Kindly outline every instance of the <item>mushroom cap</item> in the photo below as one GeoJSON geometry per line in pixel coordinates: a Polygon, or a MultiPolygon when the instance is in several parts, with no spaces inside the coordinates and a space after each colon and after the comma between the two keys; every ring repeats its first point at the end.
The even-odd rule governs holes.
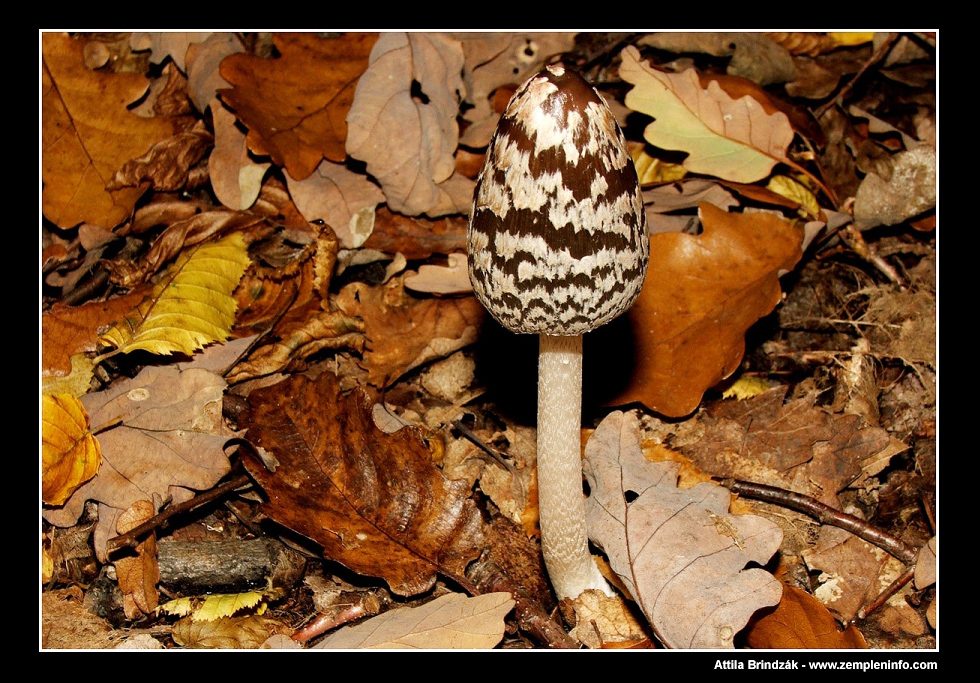
{"type": "Polygon", "coordinates": [[[641,290],[646,271],[649,247],[639,181],[621,130],[603,98],[579,74],[559,66],[550,66],[525,82],[514,95],[499,122],[476,187],[468,232],[469,270],[476,297],[504,327],[514,332],[568,336],[581,334],[612,320],[630,307],[641,290]]]}

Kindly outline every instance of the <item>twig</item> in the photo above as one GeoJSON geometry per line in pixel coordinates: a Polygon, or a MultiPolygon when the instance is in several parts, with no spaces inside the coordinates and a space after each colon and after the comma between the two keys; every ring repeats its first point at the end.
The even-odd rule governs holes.
{"type": "Polygon", "coordinates": [[[812,516],[822,523],[842,528],[889,553],[907,565],[914,565],[917,558],[917,551],[900,539],[879,529],[859,518],[837,510],[811,497],[771,486],[732,479],[722,479],[719,483],[738,495],[785,506],[812,516]]]}
{"type": "Polygon", "coordinates": [[[890,585],[875,598],[860,608],[855,617],[859,620],[863,620],[872,612],[883,604],[909,582],[913,577],[915,573],[915,565],[907,568],[905,572],[891,583],[890,585]]]}
{"type": "Polygon", "coordinates": [[[133,529],[108,540],[106,550],[107,554],[123,547],[134,547],[138,544],[141,537],[161,526],[174,516],[201,506],[251,482],[250,476],[243,474],[225,483],[182,503],[169,507],[133,529]]]}
{"type": "Polygon", "coordinates": [[[490,456],[492,460],[506,469],[512,474],[516,473],[513,465],[505,459],[502,455],[491,448],[473,432],[463,424],[461,420],[455,420],[450,424],[460,432],[462,436],[468,440],[490,456]]]}
{"type": "Polygon", "coordinates": [[[888,37],[848,83],[844,85],[837,95],[819,107],[814,113],[815,118],[819,120],[824,113],[832,107],[837,105],[847,97],[854,88],[858,82],[869,69],[881,61],[887,54],[898,39],[900,35],[899,33],[892,33],[888,37]]]}

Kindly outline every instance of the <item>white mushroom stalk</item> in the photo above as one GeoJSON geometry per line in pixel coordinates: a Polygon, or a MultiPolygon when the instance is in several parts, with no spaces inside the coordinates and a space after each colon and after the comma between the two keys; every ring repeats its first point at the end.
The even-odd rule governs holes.
{"type": "Polygon", "coordinates": [[[622,132],[602,98],[578,73],[553,65],[525,82],[517,91],[500,120],[476,188],[468,235],[470,277],[477,297],[498,322],[513,332],[539,334],[538,431],[537,462],[542,551],[552,585],[559,598],[575,598],[589,588],[612,594],[589,552],[585,521],[581,463],[582,335],[622,314],[634,302],[642,287],[649,256],[640,186],[622,132]]]}

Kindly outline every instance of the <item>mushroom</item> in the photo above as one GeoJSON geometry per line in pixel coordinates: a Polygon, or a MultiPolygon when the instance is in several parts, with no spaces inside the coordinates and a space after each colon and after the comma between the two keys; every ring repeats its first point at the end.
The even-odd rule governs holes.
{"type": "Polygon", "coordinates": [[[631,306],[640,292],[646,272],[649,245],[638,178],[620,128],[601,95],[578,74],[559,65],[550,66],[525,82],[514,94],[498,124],[477,183],[468,231],[469,273],[476,296],[496,320],[511,332],[539,334],[537,455],[539,511],[543,557],[552,585],[559,598],[575,598],[589,588],[613,594],[588,550],[581,462],[582,334],[616,318],[631,306]]]}

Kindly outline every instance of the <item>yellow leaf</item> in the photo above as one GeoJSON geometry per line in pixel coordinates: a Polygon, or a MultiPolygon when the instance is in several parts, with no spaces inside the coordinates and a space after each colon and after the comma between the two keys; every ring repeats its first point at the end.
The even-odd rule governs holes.
{"type": "Polygon", "coordinates": [[[682,165],[663,161],[652,156],[644,150],[632,153],[634,163],[641,185],[669,182],[679,180],[685,176],[687,172],[682,165]]]}
{"type": "Polygon", "coordinates": [[[826,35],[835,41],[838,45],[845,46],[854,46],[873,41],[875,32],[831,32],[826,35]]]}
{"type": "Polygon", "coordinates": [[[42,395],[42,499],[44,503],[53,506],[62,505],[78,487],[96,475],[101,463],[101,451],[99,443],[89,430],[89,418],[78,398],[67,394],[42,395]]]}
{"type": "Polygon", "coordinates": [[[723,398],[736,398],[740,401],[765,392],[774,387],[774,385],[765,379],[754,377],[741,377],[723,392],[723,398]]]}
{"type": "Polygon", "coordinates": [[[626,96],[625,103],[630,109],[653,116],[654,121],[645,128],[644,137],[649,143],[662,149],[683,151],[689,154],[681,164],[691,172],[711,175],[734,182],[751,183],[766,177],[778,161],[788,163],[787,150],[795,135],[786,115],[780,112],[767,113],[760,103],[748,95],[735,100],[714,81],[702,89],[697,73],[692,68],[680,73],[663,72],[639,61],[639,52],[631,46],[622,52],[623,60],[619,71],[622,78],[634,86],[626,96]]]}
{"type": "Polygon", "coordinates": [[[177,353],[190,354],[212,342],[227,340],[234,322],[237,305],[232,295],[249,263],[245,240],[241,233],[233,233],[218,241],[204,243],[181,255],[148,297],[127,315],[126,319],[101,337],[102,341],[114,347],[114,353],[127,353],[139,349],[162,355],[177,353]]]}
{"type": "Polygon", "coordinates": [[[209,596],[192,617],[196,621],[213,621],[225,617],[232,616],[239,611],[253,607],[261,602],[263,598],[263,592],[251,592],[238,594],[209,596]]]}
{"type": "Polygon", "coordinates": [[[160,605],[158,609],[164,613],[180,616],[185,616],[191,613],[194,608],[193,598],[185,597],[172,600],[160,605]]]}
{"type": "Polygon", "coordinates": [[[268,601],[281,597],[281,591],[273,588],[263,590],[234,594],[219,594],[208,596],[201,601],[193,598],[184,598],[172,600],[160,606],[160,611],[181,616],[191,615],[191,619],[196,622],[209,622],[232,616],[244,610],[251,610],[252,614],[260,615],[265,611],[268,601]]]}
{"type": "Polygon", "coordinates": [[[812,192],[800,183],[787,176],[777,175],[769,181],[767,188],[772,191],[799,204],[799,211],[802,217],[813,219],[820,215],[820,206],[812,192]]]}

